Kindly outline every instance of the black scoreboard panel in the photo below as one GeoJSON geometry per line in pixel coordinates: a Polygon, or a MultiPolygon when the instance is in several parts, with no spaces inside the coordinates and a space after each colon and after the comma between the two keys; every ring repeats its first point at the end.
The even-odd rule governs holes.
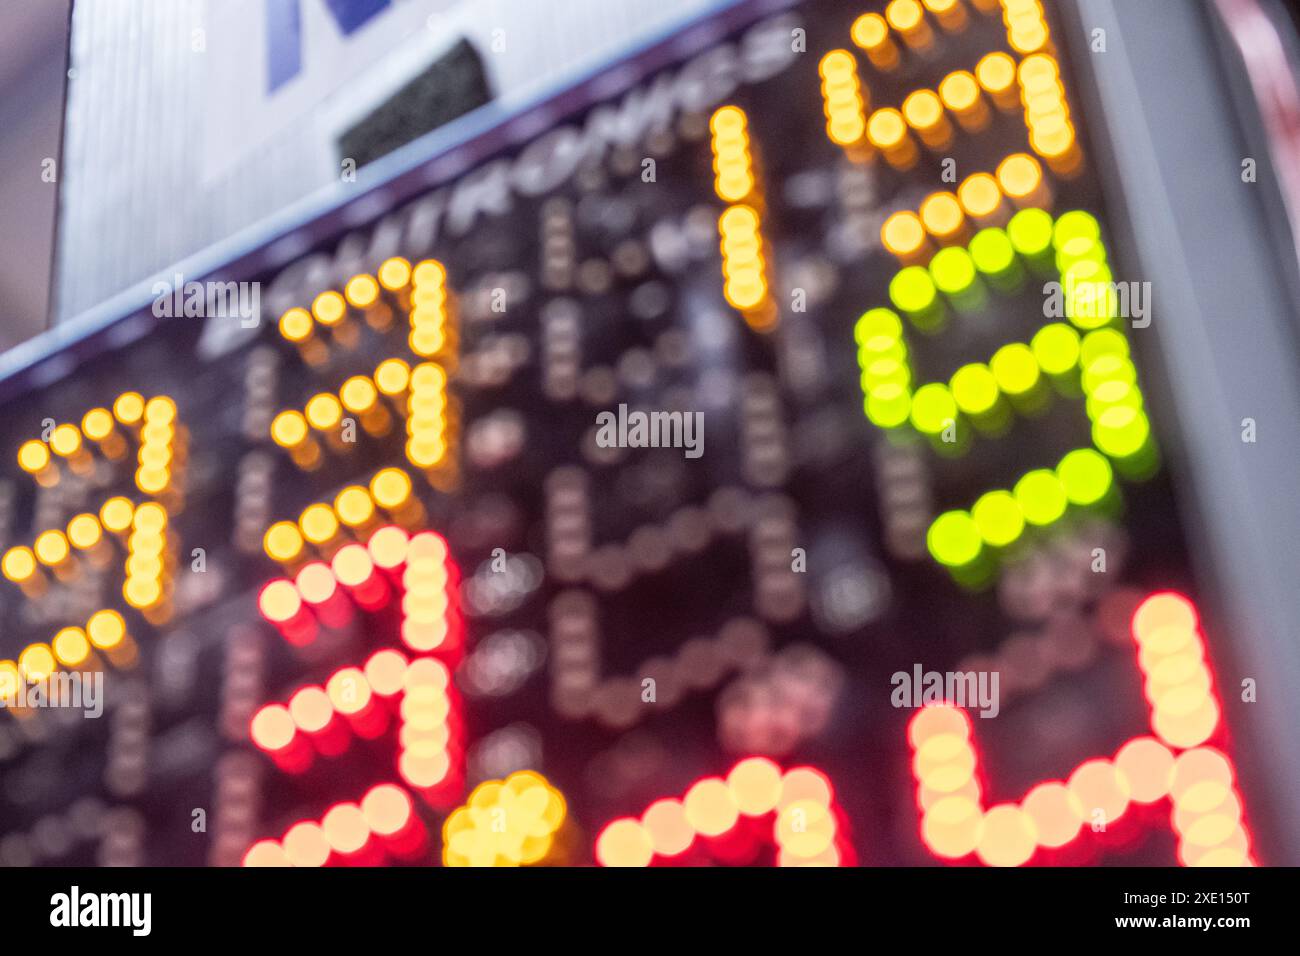
{"type": "Polygon", "coordinates": [[[69,363],[5,405],[1,679],[11,691],[76,673],[81,706],[10,705],[0,719],[0,860],[8,864],[848,865],[1269,863],[1267,809],[1236,762],[1231,654],[1193,579],[1163,441],[1171,414],[1148,389],[1143,288],[1117,252],[1057,13],[1031,1],[740,5],[635,59],[644,77],[615,71],[541,107],[511,145],[454,151],[413,169],[429,185],[410,199],[386,188],[250,255],[254,273],[173,277],[149,311],[117,326],[117,345],[69,363]],[[101,673],[103,716],[89,717],[101,673]]]}

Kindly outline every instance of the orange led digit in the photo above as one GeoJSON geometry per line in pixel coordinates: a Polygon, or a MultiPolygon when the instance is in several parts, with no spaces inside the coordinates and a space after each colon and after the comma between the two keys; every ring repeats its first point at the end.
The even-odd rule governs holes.
{"type": "MultiPolygon", "coordinates": [[[[847,50],[833,50],[822,58],[819,65],[824,112],[827,124],[827,133],[832,142],[845,147],[855,146],[862,141],[866,131],[865,111],[869,103],[869,98],[858,77],[855,58],[847,50]]],[[[718,194],[729,201],[739,201],[743,196],[733,200],[725,196],[718,194]]]]}
{"type": "Polygon", "coordinates": [[[907,124],[899,110],[887,107],[874,111],[868,120],[867,137],[870,144],[880,150],[890,165],[901,170],[908,170],[915,164],[918,155],[915,143],[909,134],[907,124]]]}
{"type": "Polygon", "coordinates": [[[866,52],[874,67],[883,72],[891,71],[897,68],[900,62],[899,50],[890,37],[890,29],[886,20],[879,13],[866,13],[856,18],[851,28],[851,39],[855,44],[866,52]]]}

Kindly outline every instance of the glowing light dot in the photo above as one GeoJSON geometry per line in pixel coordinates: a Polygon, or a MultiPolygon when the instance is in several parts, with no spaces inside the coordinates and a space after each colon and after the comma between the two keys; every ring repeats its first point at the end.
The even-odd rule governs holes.
{"type": "Polygon", "coordinates": [[[892,342],[900,338],[902,334],[902,324],[897,315],[887,308],[874,308],[864,313],[855,324],[855,340],[859,346],[867,346],[874,340],[880,339],[892,342]]]}
{"type": "Polygon", "coordinates": [[[834,818],[826,806],[812,799],[802,799],[783,806],[778,813],[774,828],[774,838],[784,852],[801,859],[813,858],[826,851],[834,840],[836,828],[834,818]]]}
{"type": "Polygon", "coordinates": [[[1104,456],[1091,449],[1079,449],[1065,454],[1057,468],[1057,475],[1070,503],[1081,506],[1093,505],[1105,498],[1113,484],[1113,473],[1110,464],[1104,456]]]}
{"type": "Polygon", "coordinates": [[[68,667],[77,667],[86,661],[90,656],[91,648],[84,631],[77,627],[65,627],[57,632],[52,641],[52,650],[61,665],[68,667]]]}
{"type": "Polygon", "coordinates": [[[109,410],[102,408],[94,408],[85,413],[82,420],[81,431],[89,438],[96,441],[101,441],[109,436],[113,430],[114,424],[113,416],[109,410]]]}
{"type": "Polygon", "coordinates": [[[999,490],[986,493],[979,498],[972,508],[971,515],[984,541],[995,547],[1005,547],[1018,539],[1023,531],[1025,523],[1024,515],[1019,504],[1010,492],[999,490]]]}
{"type": "Polygon", "coordinates": [[[982,831],[976,853],[987,866],[1020,866],[1027,862],[1033,854],[1036,846],[1037,835],[1033,821],[1028,814],[1015,805],[1005,804],[991,808],[984,816],[982,831]]]}
{"type": "Polygon", "coordinates": [[[100,541],[102,536],[102,527],[99,520],[93,514],[80,514],[71,519],[67,527],[67,536],[72,545],[82,551],[92,547],[100,541]]]}
{"type": "Polygon", "coordinates": [[[404,688],[408,662],[401,652],[391,649],[376,652],[365,664],[364,675],[374,692],[386,697],[394,696],[404,688]]]}
{"type": "Polygon", "coordinates": [[[600,865],[608,867],[644,867],[650,864],[654,851],[649,835],[639,822],[631,818],[623,818],[612,822],[602,831],[596,842],[595,855],[600,865]]]}
{"type": "Polygon", "coordinates": [[[113,406],[113,413],[118,422],[129,425],[139,422],[143,415],[145,402],[142,396],[136,392],[126,392],[117,397],[113,406]]]}
{"type": "Polygon", "coordinates": [[[781,770],[774,762],[765,758],[755,757],[740,761],[728,775],[726,782],[731,791],[739,812],[749,816],[757,816],[769,812],[776,807],[781,794],[781,770]]]}
{"type": "Polygon", "coordinates": [[[1123,459],[1134,456],[1146,446],[1150,431],[1149,422],[1144,413],[1138,409],[1126,406],[1115,406],[1104,409],[1093,423],[1092,432],[1094,443],[1101,451],[1114,458],[1123,459]]]}
{"type": "Polygon", "coordinates": [[[370,482],[370,493],[376,503],[385,508],[396,508],[408,500],[412,489],[411,481],[407,473],[398,468],[386,468],[377,473],[370,482]]]}
{"type": "Polygon", "coordinates": [[[975,77],[970,72],[957,71],[947,75],[939,86],[939,96],[947,108],[960,114],[972,109],[979,101],[979,87],[975,77]]]}
{"type": "Polygon", "coordinates": [[[927,231],[941,240],[947,240],[956,237],[964,225],[965,217],[960,203],[952,193],[940,192],[929,195],[921,204],[919,212],[921,220],[927,231]]]}
{"type": "Polygon", "coordinates": [[[332,676],[327,683],[326,690],[336,710],[345,714],[353,714],[361,712],[370,702],[372,692],[363,672],[356,668],[342,668],[332,676]]]}
{"type": "Polygon", "coordinates": [[[1231,764],[1223,754],[1210,748],[1198,747],[1179,754],[1174,763],[1173,781],[1169,790],[1175,806],[1206,813],[1219,805],[1229,796],[1234,781],[1231,764]]]}
{"type": "Polygon", "coordinates": [[[716,778],[707,778],[696,783],[687,793],[683,801],[687,819],[695,830],[707,836],[716,836],[725,832],[735,825],[739,813],[734,796],[723,780],[716,778]]]}
{"type": "Polygon", "coordinates": [[[376,566],[382,568],[391,570],[400,566],[406,559],[409,547],[409,537],[403,529],[395,526],[386,526],[375,531],[368,543],[368,550],[376,566]]]}
{"type": "Polygon", "coordinates": [[[406,390],[410,379],[410,367],[406,362],[400,359],[389,359],[380,363],[375,372],[375,382],[379,391],[388,396],[398,396],[406,390]]]}
{"type": "Polygon", "coordinates": [[[923,707],[910,721],[908,729],[908,741],[914,749],[918,749],[928,740],[939,735],[952,735],[967,741],[971,733],[970,717],[964,711],[949,704],[923,707]]]}
{"type": "Polygon", "coordinates": [[[643,814],[640,822],[649,838],[654,853],[666,857],[676,856],[689,848],[694,840],[695,832],[686,817],[684,808],[680,800],[664,799],[652,803],[643,814]]]}
{"type": "Polygon", "coordinates": [[[867,133],[869,141],[878,148],[889,150],[895,148],[905,141],[907,126],[900,112],[890,107],[874,111],[868,122],[867,133]]]}
{"type": "Polygon", "coordinates": [[[955,246],[940,250],[930,261],[929,270],[935,286],[941,292],[950,298],[958,297],[972,289],[976,282],[976,269],[969,253],[963,248],[955,246]]]}
{"type": "Polygon", "coordinates": [[[1127,358],[1129,354],[1129,345],[1124,335],[1115,329],[1104,328],[1091,331],[1084,335],[1080,349],[1081,362],[1086,367],[1092,366],[1104,356],[1109,355],[1127,358]]]}
{"type": "Polygon", "coordinates": [[[133,522],[135,508],[131,500],[118,496],[108,499],[101,507],[99,516],[102,524],[106,529],[115,533],[125,531],[133,522]]]}
{"type": "Polygon", "coordinates": [[[118,646],[126,637],[126,626],[122,615],[114,609],[104,609],[94,613],[87,622],[86,633],[91,643],[97,648],[108,650],[118,646]]]}
{"type": "Polygon", "coordinates": [[[939,435],[945,429],[955,425],[958,412],[957,406],[947,386],[939,383],[930,383],[919,388],[913,396],[911,406],[911,422],[921,433],[929,435],[939,435]]]}
{"type": "Polygon", "coordinates": [[[364,847],[369,838],[370,831],[360,806],[350,803],[341,803],[331,808],[322,819],[321,826],[327,842],[334,851],[344,854],[356,853],[364,847]]]}
{"type": "Polygon", "coordinates": [[[334,504],[334,510],[341,522],[351,527],[359,527],[370,521],[374,514],[374,503],[367,489],[357,486],[349,486],[341,491],[336,497],[334,504]]]}
{"type": "Polygon", "coordinates": [[[890,283],[889,290],[890,300],[901,310],[910,314],[924,313],[935,304],[937,294],[934,282],[929,272],[921,266],[908,266],[897,273],[890,283]]]}
{"type": "Polygon", "coordinates": [[[940,563],[950,567],[961,567],[969,564],[979,557],[982,547],[982,538],[978,527],[969,514],[961,511],[948,511],[934,520],[927,534],[927,547],[934,558],[940,563]]]}
{"type": "Polygon", "coordinates": [[[917,750],[913,757],[913,774],[924,786],[944,792],[949,792],[959,789],[969,781],[975,772],[975,754],[968,741],[957,735],[936,735],[927,739],[917,750]]]}
{"type": "Polygon", "coordinates": [[[318,503],[310,506],[304,510],[299,519],[298,525],[304,538],[314,544],[322,544],[329,541],[338,533],[339,525],[337,517],[328,505],[318,503]]]}
{"type": "Polygon", "coordinates": [[[998,208],[1001,202],[1001,194],[997,181],[989,173],[977,173],[966,178],[958,187],[957,198],[965,212],[972,217],[980,218],[992,215],[998,208]]]}
{"type": "Polygon", "coordinates": [[[1060,519],[1067,506],[1067,497],[1061,482],[1053,472],[1043,469],[1030,471],[1018,481],[1013,490],[1015,498],[1028,523],[1039,526],[1046,526],[1060,519]]]}
{"type": "Polygon", "coordinates": [[[1007,224],[1007,233],[1017,252],[1025,258],[1033,259],[1042,255],[1051,247],[1052,235],[1052,218],[1046,211],[1035,208],[1026,208],[1016,213],[1007,224]]]}
{"type": "Polygon", "coordinates": [[[335,594],[337,582],[328,566],[321,562],[312,562],[301,569],[295,579],[294,583],[303,600],[313,604],[323,604],[335,594]]]}
{"type": "Polygon", "coordinates": [[[908,124],[917,130],[929,130],[939,125],[944,118],[944,107],[937,94],[929,90],[922,89],[913,92],[904,100],[901,111],[908,124]]]}
{"type": "Polygon", "coordinates": [[[340,389],[340,398],[343,406],[349,411],[360,414],[366,412],[374,406],[377,400],[377,390],[373,382],[365,376],[355,376],[345,381],[340,389]]]}
{"type": "Polygon", "coordinates": [[[872,388],[864,403],[864,411],[871,422],[881,428],[897,428],[909,419],[911,401],[906,386],[896,382],[886,382],[872,388]]]}
{"type": "Polygon", "coordinates": [[[264,536],[263,543],[266,554],[274,560],[281,562],[291,561],[301,554],[304,544],[304,540],[298,528],[293,522],[283,521],[271,524],[264,536]]]}
{"type": "Polygon", "coordinates": [[[25,679],[29,682],[34,682],[46,679],[54,673],[56,666],[56,660],[53,653],[49,647],[41,642],[27,646],[20,654],[18,660],[18,667],[25,679]]]}
{"type": "Polygon", "coordinates": [[[1072,210],[1060,215],[1055,224],[1053,234],[1054,245],[1059,251],[1068,248],[1072,243],[1082,240],[1090,245],[1100,239],[1100,224],[1094,215],[1082,210],[1072,210]]]}
{"type": "Polygon", "coordinates": [[[144,418],[149,425],[169,425],[174,422],[177,412],[177,407],[173,399],[167,396],[156,396],[147,402],[144,409],[144,418]]]}
{"type": "Polygon", "coordinates": [[[959,368],[950,381],[950,387],[955,401],[959,409],[967,415],[980,416],[991,412],[998,400],[999,391],[996,378],[987,366],[979,363],[972,363],[959,368]]]}
{"type": "Polygon", "coordinates": [[[305,407],[305,416],[308,423],[317,430],[328,430],[339,424],[342,416],[342,406],[338,399],[333,395],[326,393],[320,393],[310,399],[305,407]]]}
{"type": "Polygon", "coordinates": [[[273,623],[284,623],[295,617],[302,608],[302,600],[300,594],[290,581],[279,579],[266,584],[259,596],[259,610],[265,618],[273,623]]]}
{"type": "Polygon", "coordinates": [[[278,704],[272,704],[263,707],[255,713],[250,724],[250,736],[255,745],[265,750],[272,751],[283,749],[291,742],[295,734],[295,723],[288,708],[278,704]]]}
{"type": "Polygon", "coordinates": [[[1042,170],[1037,160],[1027,154],[1019,153],[1008,157],[1001,162],[997,168],[996,177],[1003,192],[1012,199],[1024,199],[1032,195],[1042,183],[1042,170]]]}
{"type": "Polygon", "coordinates": [[[411,370],[410,379],[410,387],[415,392],[440,390],[446,387],[446,372],[441,366],[435,363],[422,363],[411,370]]]}
{"type": "Polygon", "coordinates": [[[1130,795],[1127,781],[1110,761],[1097,759],[1085,762],[1072,773],[1066,785],[1078,799],[1092,822],[1113,823],[1123,815],[1128,805],[1130,795]]]}
{"type": "Polygon", "coordinates": [[[167,513],[165,508],[157,502],[145,502],[135,509],[132,521],[132,525],[136,530],[150,532],[161,532],[167,523],[167,513]]]}
{"type": "Polygon", "coordinates": [[[323,867],[330,856],[330,845],[322,829],[317,823],[304,822],[295,825],[285,835],[282,842],[285,855],[294,867],[323,867]]]}
{"type": "Polygon", "coordinates": [[[915,0],[891,0],[886,9],[885,15],[889,25],[901,33],[907,33],[915,30],[923,23],[923,14],[921,5],[915,0]]]}
{"type": "Polygon", "coordinates": [[[1195,608],[1188,599],[1177,593],[1167,591],[1155,594],[1147,598],[1136,610],[1132,622],[1132,631],[1140,644],[1163,628],[1175,628],[1193,632],[1198,626],[1198,618],[1195,608]]]}
{"type": "Polygon", "coordinates": [[[304,441],[308,432],[306,420],[303,415],[295,410],[287,410],[276,415],[271,424],[271,436],[278,445],[288,448],[296,447],[304,441]]]}
{"type": "Polygon", "coordinates": [[[286,311],[279,320],[279,331],[285,339],[294,342],[301,342],[310,338],[313,326],[313,319],[309,312],[299,307],[295,307],[286,311]]]}
{"type": "Polygon", "coordinates": [[[975,851],[980,842],[983,825],[982,813],[976,801],[966,796],[954,795],[938,799],[924,815],[922,823],[922,838],[929,849],[938,856],[949,859],[960,859],[975,851]]]}
{"type": "Polygon", "coordinates": [[[342,295],[335,291],[329,290],[318,295],[312,303],[311,311],[317,321],[326,326],[334,326],[341,322],[346,315],[347,305],[342,295]]]}
{"type": "Polygon", "coordinates": [[[1051,323],[1040,329],[1031,340],[1031,349],[1042,370],[1049,375],[1063,375],[1077,367],[1080,356],[1080,340],[1076,331],[1071,327],[1062,323],[1051,323]]]}
{"type": "Polygon", "coordinates": [[[33,549],[36,556],[42,563],[48,566],[55,566],[61,564],[69,556],[69,548],[68,541],[63,532],[56,530],[49,530],[40,534],[35,540],[33,549]]]}
{"type": "Polygon", "coordinates": [[[410,797],[399,787],[389,784],[381,784],[371,789],[361,800],[360,808],[369,829],[382,836],[391,836],[401,831],[411,819],[413,815],[413,807],[410,797]]]}
{"type": "Polygon", "coordinates": [[[288,709],[296,727],[304,732],[315,733],[324,729],[329,723],[333,713],[333,707],[323,689],[317,686],[308,686],[297,691],[289,701],[288,709]]]}
{"type": "Polygon", "coordinates": [[[48,446],[43,442],[35,440],[29,440],[21,445],[18,454],[18,461],[20,466],[24,471],[34,474],[38,473],[46,468],[51,460],[48,446]]]}
{"type": "Polygon", "coordinates": [[[241,863],[242,867],[291,867],[292,865],[280,844],[272,840],[261,840],[251,846],[242,859],[241,863]]]}
{"type": "Polygon", "coordinates": [[[444,266],[436,260],[423,260],[415,266],[412,275],[412,284],[416,286],[445,286],[446,274],[444,266]]]}
{"type": "Polygon", "coordinates": [[[854,43],[865,50],[874,50],[885,44],[888,38],[888,24],[879,14],[873,13],[860,15],[853,23],[851,29],[851,37],[854,43]]]}
{"type": "Polygon", "coordinates": [[[1030,348],[1022,343],[1011,343],[999,349],[990,360],[990,368],[1001,391],[1012,396],[1020,396],[1029,392],[1037,385],[1040,378],[1040,368],[1030,348]]]}
{"type": "Polygon", "coordinates": [[[998,52],[986,55],[977,64],[975,72],[979,85],[991,94],[1001,94],[1011,89],[1016,80],[1017,70],[1015,60],[1006,53],[998,52]]]}
{"type": "Polygon", "coordinates": [[[57,454],[63,457],[69,457],[73,455],[81,448],[82,438],[80,431],[75,425],[65,424],[57,425],[50,437],[50,448],[57,454]]]}
{"type": "Polygon", "coordinates": [[[1171,751],[1157,740],[1151,737],[1142,737],[1129,741],[1115,756],[1115,766],[1124,778],[1134,801],[1141,803],[1151,803],[1170,794],[1174,775],[1174,757],[1171,751]]]}
{"type": "Polygon", "coordinates": [[[6,551],[0,566],[6,579],[18,583],[28,580],[35,574],[37,567],[35,556],[31,550],[25,546],[15,546],[6,551]]]}
{"type": "Polygon", "coordinates": [[[123,595],[128,604],[139,609],[151,607],[158,603],[162,596],[162,585],[156,578],[146,578],[129,576],[123,586],[123,595]]]}
{"type": "Polygon", "coordinates": [[[399,257],[393,257],[384,261],[378,271],[379,282],[387,291],[399,291],[410,283],[411,269],[410,264],[406,259],[399,257]]]}
{"type": "Polygon", "coordinates": [[[1037,785],[1026,796],[1022,802],[1021,807],[1031,820],[1040,845],[1050,848],[1059,848],[1074,839],[1078,834],[1085,820],[1085,808],[1078,796],[1062,783],[1054,781],[1037,785]]]}
{"type": "Polygon", "coordinates": [[[899,256],[913,255],[921,249],[925,241],[925,230],[919,217],[913,212],[905,210],[892,214],[882,226],[881,235],[883,245],[892,253],[899,256]]]}
{"type": "Polygon", "coordinates": [[[374,565],[366,548],[359,544],[352,544],[340,549],[334,556],[331,562],[331,567],[336,578],[346,586],[357,587],[369,579],[374,569],[374,565]]]}
{"type": "Polygon", "coordinates": [[[379,285],[373,277],[367,274],[360,274],[351,278],[345,286],[345,296],[349,304],[356,308],[366,309],[377,301],[379,294],[379,285]]]}

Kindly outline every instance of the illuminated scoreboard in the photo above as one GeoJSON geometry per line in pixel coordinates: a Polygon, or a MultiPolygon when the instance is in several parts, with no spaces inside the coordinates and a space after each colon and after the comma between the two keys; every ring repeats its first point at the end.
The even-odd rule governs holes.
{"type": "Polygon", "coordinates": [[[1147,381],[1151,294],[1116,246],[1061,26],[1039,0],[894,0],[888,4],[744,3],[680,32],[607,73],[363,187],[367,191],[208,276],[178,276],[151,306],[16,377],[5,409],[0,660],[0,862],[249,865],[587,865],[1252,864],[1271,861],[1230,733],[1239,678],[1216,669],[1224,636],[1196,587],[1164,451],[1165,411],[1147,381]]]}

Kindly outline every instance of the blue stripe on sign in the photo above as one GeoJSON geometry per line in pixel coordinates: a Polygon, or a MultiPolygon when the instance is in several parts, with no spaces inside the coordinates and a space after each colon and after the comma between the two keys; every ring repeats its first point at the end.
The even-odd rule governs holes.
{"type": "MultiPolygon", "coordinates": [[[[266,23],[268,39],[268,93],[273,93],[296,76],[302,70],[302,38],[300,0],[266,0],[266,23]]],[[[324,4],[341,33],[346,36],[350,35],[391,4],[391,0],[324,0],[324,4]]]]}
{"type": "Polygon", "coordinates": [[[301,15],[298,0],[266,0],[267,55],[268,93],[273,93],[301,71],[301,15]]]}
{"type": "Polygon", "coordinates": [[[350,35],[390,4],[390,0],[325,0],[325,4],[331,13],[338,27],[344,35],[350,35]]]}

